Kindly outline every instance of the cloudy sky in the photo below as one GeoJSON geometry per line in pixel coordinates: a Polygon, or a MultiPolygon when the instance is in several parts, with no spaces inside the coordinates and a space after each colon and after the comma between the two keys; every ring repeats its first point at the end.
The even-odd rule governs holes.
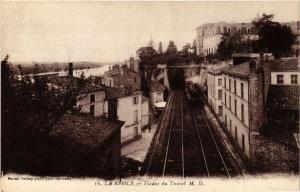
{"type": "Polygon", "coordinates": [[[258,14],[266,13],[275,14],[275,21],[294,21],[299,20],[299,13],[300,1],[284,2],[242,2],[239,1],[235,2],[2,2],[2,7],[0,11],[2,19],[0,23],[1,31],[1,57],[6,54],[10,54],[10,61],[92,61],[107,62],[122,61],[130,56],[135,56],[135,53],[138,48],[147,44],[151,36],[157,47],[159,41],[163,41],[163,48],[165,49],[169,40],[173,40],[180,50],[185,43],[192,43],[195,37],[195,28],[206,22],[230,21],[239,22],[249,22],[258,14]]]}

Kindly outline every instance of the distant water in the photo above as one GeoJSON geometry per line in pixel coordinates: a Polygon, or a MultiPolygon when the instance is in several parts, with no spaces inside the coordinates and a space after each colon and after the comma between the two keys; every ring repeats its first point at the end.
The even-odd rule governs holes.
{"type": "MultiPolygon", "coordinates": [[[[78,77],[80,77],[82,73],[84,74],[85,78],[87,78],[91,76],[100,76],[104,75],[104,73],[110,69],[108,68],[114,65],[112,64],[108,64],[110,65],[104,65],[100,67],[85,69],[77,70],[73,70],[73,76],[78,77]]],[[[66,76],[68,75],[68,71],[62,70],[58,72],[50,72],[38,73],[38,75],[42,75],[58,73],[59,76],[66,76]]]]}
{"type": "MultiPolygon", "coordinates": [[[[91,76],[100,76],[104,75],[104,72],[108,71],[110,66],[114,66],[112,65],[103,65],[103,66],[95,68],[86,69],[78,70],[74,70],[73,72],[73,76],[78,77],[80,77],[82,73],[84,74],[85,78],[87,78],[91,76]]],[[[64,71],[59,71],[59,76],[64,76],[68,75],[68,71],[66,71],[62,70],[64,71]]]]}

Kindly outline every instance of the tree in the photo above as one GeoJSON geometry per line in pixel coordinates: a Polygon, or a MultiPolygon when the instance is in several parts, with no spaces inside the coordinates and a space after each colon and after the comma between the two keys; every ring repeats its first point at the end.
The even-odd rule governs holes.
{"type": "Polygon", "coordinates": [[[184,45],[181,51],[181,55],[185,57],[189,56],[191,48],[192,48],[190,43],[186,43],[188,44],[184,45]]]}
{"type": "Polygon", "coordinates": [[[175,55],[177,52],[177,48],[175,44],[171,39],[169,42],[168,48],[167,46],[166,54],[169,55],[175,55]]]}
{"type": "Polygon", "coordinates": [[[259,37],[258,44],[259,51],[266,52],[272,52],[275,57],[277,58],[289,53],[291,50],[292,45],[294,44],[296,40],[296,36],[292,33],[291,28],[284,25],[282,25],[278,22],[274,22],[273,20],[274,16],[272,14],[268,15],[267,14],[263,14],[261,18],[252,22],[254,26],[258,32],[259,37]]]}
{"type": "MultiPolygon", "coordinates": [[[[253,41],[244,40],[244,34],[240,32],[236,32],[232,34],[224,34],[221,39],[221,41],[218,46],[217,53],[217,57],[219,57],[219,59],[224,60],[231,58],[231,56],[233,53],[240,52],[251,52],[256,51],[256,43],[257,42],[253,41]]],[[[210,58],[215,57],[212,55],[210,55],[210,58]]]]}
{"type": "MultiPolygon", "coordinates": [[[[9,170],[21,172],[20,171],[39,173],[43,170],[48,170],[47,163],[50,163],[47,156],[54,153],[48,153],[51,149],[49,144],[50,142],[49,132],[55,123],[58,122],[65,112],[69,110],[72,110],[75,103],[76,90],[71,87],[67,87],[63,90],[59,89],[55,89],[48,86],[49,83],[48,78],[41,76],[37,76],[21,75],[21,77],[17,77],[8,61],[8,56],[3,60],[1,62],[1,80],[2,84],[1,89],[1,93],[2,103],[1,107],[2,149],[2,163],[2,167],[5,172],[9,170]]],[[[21,65],[17,67],[22,71],[21,65]]]]}
{"type": "Polygon", "coordinates": [[[160,40],[159,44],[158,53],[159,54],[161,55],[163,53],[162,46],[162,42],[160,40]]]}

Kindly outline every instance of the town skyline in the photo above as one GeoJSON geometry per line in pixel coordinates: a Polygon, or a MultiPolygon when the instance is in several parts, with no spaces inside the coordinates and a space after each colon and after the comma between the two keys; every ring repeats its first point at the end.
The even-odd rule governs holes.
{"type": "Polygon", "coordinates": [[[90,2],[86,3],[80,2],[42,2],[2,2],[2,16],[4,22],[2,24],[2,46],[1,57],[9,53],[11,62],[73,62],[80,61],[103,62],[122,62],[131,56],[135,56],[136,50],[140,47],[147,45],[151,38],[155,43],[154,45],[157,50],[159,41],[163,41],[163,49],[165,50],[170,40],[173,40],[179,50],[187,43],[192,43],[195,38],[195,32],[197,27],[205,23],[218,22],[222,21],[229,22],[250,22],[255,18],[257,14],[274,14],[274,21],[287,22],[299,20],[298,1],[291,2],[248,2],[190,2],[186,3],[176,2],[121,2],[90,2]],[[222,7],[219,14],[215,13],[215,6],[222,7]],[[289,10],[289,12],[281,11],[283,10],[289,10]]]}

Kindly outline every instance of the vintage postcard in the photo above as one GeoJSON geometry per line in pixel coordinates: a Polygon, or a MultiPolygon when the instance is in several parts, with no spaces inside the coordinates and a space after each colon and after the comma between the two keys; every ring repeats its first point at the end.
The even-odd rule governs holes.
{"type": "Polygon", "coordinates": [[[300,1],[118,1],[0,1],[1,102],[1,192],[50,191],[262,191],[300,191],[299,158],[300,136],[299,132],[300,64],[299,48],[300,38],[300,1]]]}

